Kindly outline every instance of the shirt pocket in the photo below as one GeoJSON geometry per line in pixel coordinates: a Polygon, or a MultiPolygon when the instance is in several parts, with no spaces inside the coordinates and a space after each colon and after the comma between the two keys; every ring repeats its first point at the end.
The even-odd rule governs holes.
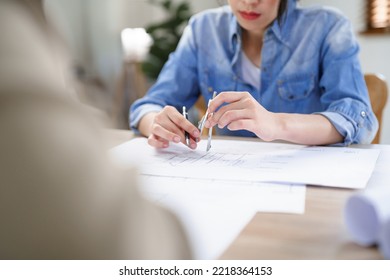
{"type": "Polygon", "coordinates": [[[301,76],[297,77],[297,76],[293,77],[285,76],[277,80],[277,87],[279,96],[284,100],[292,102],[304,100],[310,97],[315,90],[315,74],[308,74],[301,76]]]}

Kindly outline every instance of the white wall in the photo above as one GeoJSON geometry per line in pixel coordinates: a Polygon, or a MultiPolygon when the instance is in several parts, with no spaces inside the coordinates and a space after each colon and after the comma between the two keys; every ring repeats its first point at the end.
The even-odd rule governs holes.
{"type": "MultiPolygon", "coordinates": [[[[121,70],[122,62],[122,53],[120,39],[120,33],[124,28],[131,27],[144,27],[151,23],[159,21],[165,16],[160,8],[149,4],[149,0],[45,0],[45,4],[47,12],[54,20],[58,29],[65,38],[76,61],[85,67],[89,75],[103,78],[111,94],[115,91],[115,87],[121,70]]],[[[195,1],[190,1],[193,13],[209,8],[218,6],[218,0],[197,0],[195,1]]],[[[174,0],[180,3],[181,0],[174,0]]]]}
{"type": "MultiPolygon", "coordinates": [[[[149,4],[148,0],[88,0],[89,4],[89,29],[90,43],[92,52],[91,57],[92,62],[90,63],[91,71],[103,77],[110,88],[114,88],[122,65],[122,53],[120,39],[120,33],[124,28],[133,27],[144,27],[151,23],[160,21],[164,18],[164,14],[160,8],[149,4]]],[[[199,0],[191,2],[192,11],[196,12],[212,6],[217,6],[213,0],[199,0]]]]}
{"type": "Polygon", "coordinates": [[[73,55],[76,60],[85,63],[85,59],[87,56],[87,50],[84,46],[88,43],[85,36],[85,16],[87,9],[84,1],[74,0],[47,0],[45,3],[45,8],[50,19],[66,40],[73,55]]]}

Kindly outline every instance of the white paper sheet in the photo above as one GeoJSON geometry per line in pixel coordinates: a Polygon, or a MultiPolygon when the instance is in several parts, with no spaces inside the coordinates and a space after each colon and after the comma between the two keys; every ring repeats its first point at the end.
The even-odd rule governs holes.
{"type": "Polygon", "coordinates": [[[192,178],[257,181],[283,183],[307,184],[334,187],[340,187],[361,189],[365,187],[371,175],[380,151],[373,149],[359,149],[339,147],[312,147],[300,145],[226,140],[213,140],[211,150],[206,153],[206,141],[201,141],[197,150],[193,151],[181,144],[171,144],[169,148],[157,150],[149,146],[145,138],[138,138],[118,146],[112,151],[113,155],[123,163],[140,163],[142,175],[178,176],[192,178]]]}
{"type": "Polygon", "coordinates": [[[214,259],[219,257],[228,247],[258,211],[271,212],[304,213],[305,200],[305,186],[280,185],[251,182],[238,182],[170,177],[142,176],[142,192],[148,198],[172,210],[182,222],[187,232],[196,259],[214,259]]]}

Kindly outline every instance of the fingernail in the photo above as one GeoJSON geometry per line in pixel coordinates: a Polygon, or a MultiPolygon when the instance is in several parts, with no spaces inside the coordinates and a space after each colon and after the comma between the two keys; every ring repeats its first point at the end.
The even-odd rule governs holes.
{"type": "Polygon", "coordinates": [[[191,134],[195,137],[199,137],[200,135],[198,130],[193,130],[195,131],[191,134]]]}
{"type": "Polygon", "coordinates": [[[179,136],[175,136],[173,140],[174,142],[179,143],[181,140],[179,136]]]}
{"type": "Polygon", "coordinates": [[[194,143],[193,142],[190,146],[191,149],[196,149],[197,145],[194,143]]]}
{"type": "Polygon", "coordinates": [[[163,146],[163,148],[166,148],[170,145],[168,143],[164,143],[163,146]]]}

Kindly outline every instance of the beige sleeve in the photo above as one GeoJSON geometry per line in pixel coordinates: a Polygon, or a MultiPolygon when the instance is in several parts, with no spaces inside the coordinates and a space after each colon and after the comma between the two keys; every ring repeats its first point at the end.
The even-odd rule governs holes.
{"type": "Polygon", "coordinates": [[[182,229],[176,218],[169,212],[145,200],[139,195],[136,169],[118,170],[109,163],[100,125],[80,104],[66,97],[51,65],[51,59],[46,54],[46,46],[30,19],[26,15],[24,10],[18,13],[14,1],[0,1],[0,34],[9,34],[9,27],[15,28],[14,33],[21,31],[17,36],[8,36],[6,41],[0,39],[0,132],[0,219],[1,223],[0,238],[0,259],[187,259],[191,257],[187,241],[182,229]],[[24,48],[17,42],[24,37],[24,48]],[[5,3],[13,3],[11,8],[5,3]]]}

